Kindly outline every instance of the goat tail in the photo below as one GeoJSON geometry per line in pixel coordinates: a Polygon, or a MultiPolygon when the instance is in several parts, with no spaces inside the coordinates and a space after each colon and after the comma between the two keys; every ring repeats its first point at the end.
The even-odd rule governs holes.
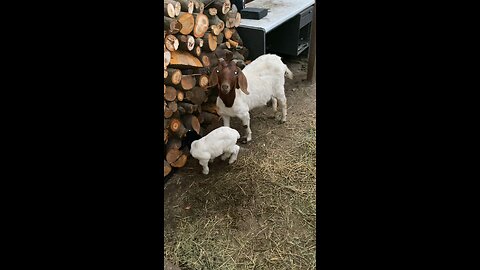
{"type": "Polygon", "coordinates": [[[290,79],[293,79],[293,74],[291,70],[290,72],[290,70],[285,64],[286,73],[286,77],[290,79]]]}

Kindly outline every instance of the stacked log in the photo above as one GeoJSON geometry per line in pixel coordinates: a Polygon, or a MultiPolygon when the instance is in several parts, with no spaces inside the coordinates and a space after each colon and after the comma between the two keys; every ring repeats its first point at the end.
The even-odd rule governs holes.
{"type": "Polygon", "coordinates": [[[239,26],[241,17],[235,5],[228,0],[164,0],[164,95],[164,177],[171,173],[174,168],[180,168],[184,166],[188,158],[188,150],[182,144],[188,132],[194,132],[200,136],[204,136],[217,127],[221,126],[221,121],[217,111],[216,103],[217,93],[216,85],[212,86],[209,83],[210,70],[218,63],[218,58],[231,59],[241,68],[245,67],[245,62],[248,52],[235,28],[239,26]]]}

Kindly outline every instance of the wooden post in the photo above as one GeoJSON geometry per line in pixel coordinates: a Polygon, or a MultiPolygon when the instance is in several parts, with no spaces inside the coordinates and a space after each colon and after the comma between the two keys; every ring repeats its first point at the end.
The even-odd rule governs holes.
{"type": "Polygon", "coordinates": [[[316,71],[316,0],[315,2],[313,12],[312,24],[310,36],[310,42],[308,58],[307,77],[307,81],[313,83],[315,83],[316,71]]]}

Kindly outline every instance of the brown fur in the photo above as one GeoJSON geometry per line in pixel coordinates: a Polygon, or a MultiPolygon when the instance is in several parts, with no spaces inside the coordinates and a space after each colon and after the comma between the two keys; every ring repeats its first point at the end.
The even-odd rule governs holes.
{"type": "Polygon", "coordinates": [[[249,94],[248,89],[247,91],[248,85],[247,80],[241,69],[236,66],[235,62],[230,62],[227,64],[223,59],[219,61],[218,66],[212,69],[209,81],[210,81],[210,85],[217,85],[218,89],[218,94],[224,103],[226,107],[232,107],[234,102],[235,96],[235,90],[238,86],[245,94],[249,94]],[[228,85],[229,87],[228,92],[222,91],[222,85],[228,85]],[[234,73],[237,72],[237,74],[234,73]]]}

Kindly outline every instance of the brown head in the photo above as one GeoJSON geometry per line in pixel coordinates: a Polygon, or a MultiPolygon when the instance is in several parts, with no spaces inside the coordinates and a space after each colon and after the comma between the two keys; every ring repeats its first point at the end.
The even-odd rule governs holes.
{"type": "Polygon", "coordinates": [[[211,74],[209,80],[210,86],[217,85],[218,89],[218,94],[219,96],[227,107],[231,107],[233,104],[235,96],[235,89],[240,88],[244,93],[248,95],[247,86],[248,88],[247,80],[241,69],[232,61],[228,62],[228,63],[222,59],[220,59],[218,65],[211,70],[211,74]]]}

